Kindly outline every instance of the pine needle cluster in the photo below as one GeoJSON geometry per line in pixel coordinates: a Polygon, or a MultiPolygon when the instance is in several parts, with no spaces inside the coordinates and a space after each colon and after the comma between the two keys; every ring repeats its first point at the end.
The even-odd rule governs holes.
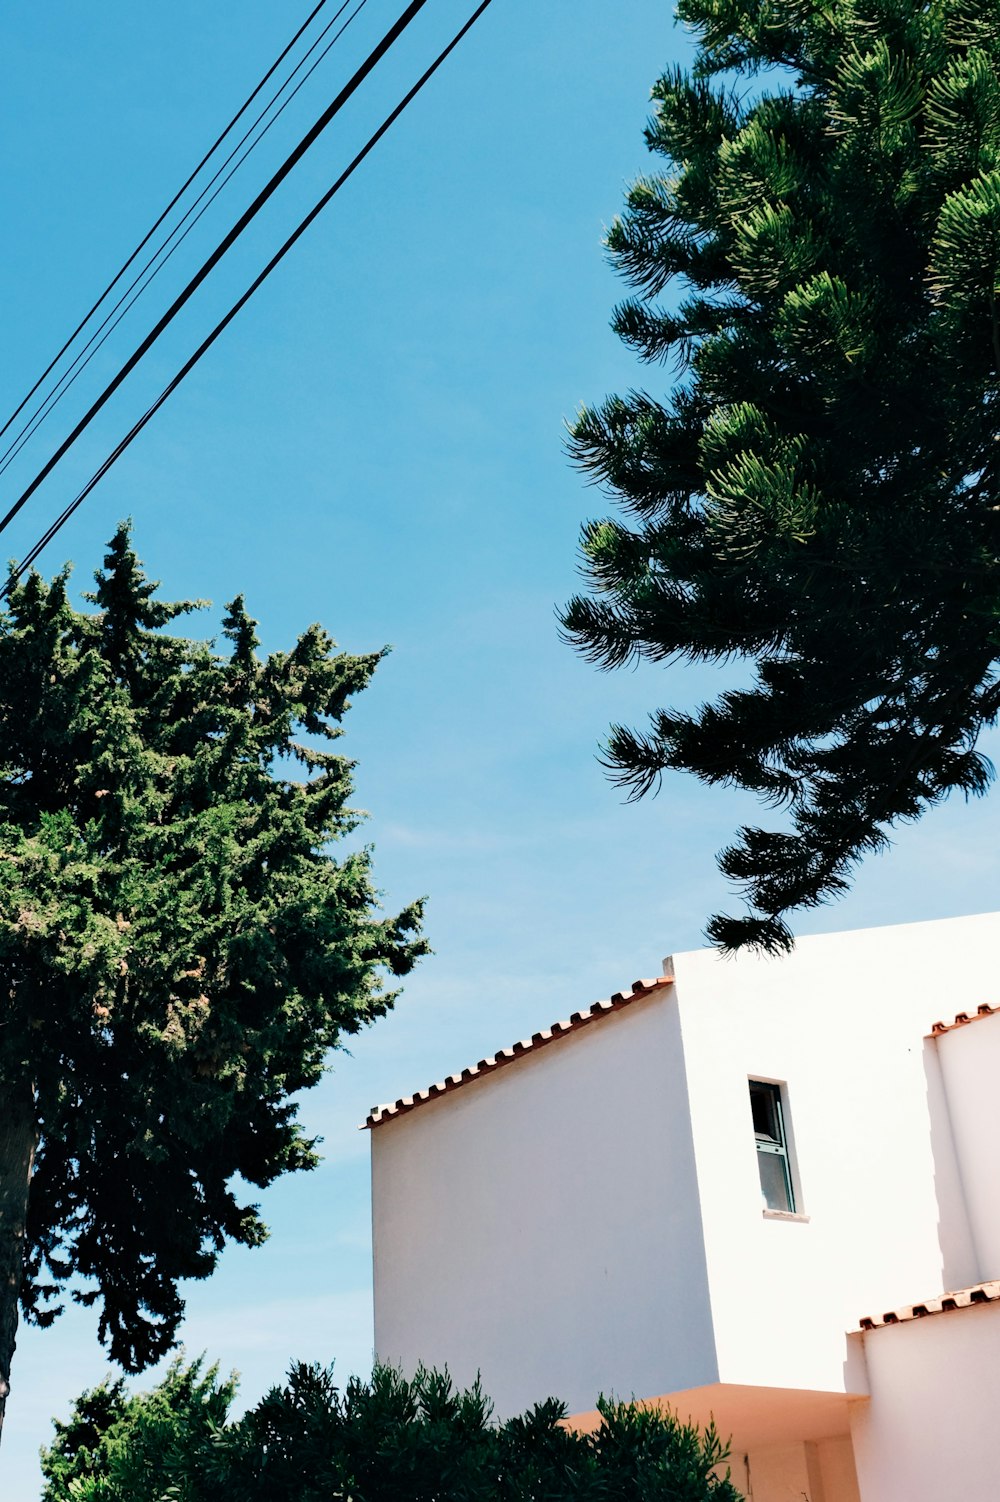
{"type": "Polygon", "coordinates": [[[751,683],[693,713],[657,710],[645,732],[614,726],[606,752],[613,775],[636,797],[652,790],[668,768],[748,790],[787,813],[783,829],[744,828],[719,862],[748,898],[746,915],[713,917],[708,934],[723,948],[784,949],[792,940],[784,916],[842,893],[858,860],[950,793],[982,794],[993,772],[976,743],[1000,712],[1000,407],[1000,29],[991,0],[683,0],[677,11],[697,39],[693,70],[674,69],[659,80],[646,141],[666,169],[635,184],[607,239],[611,258],[634,292],[615,312],[614,328],[645,362],[673,362],[677,380],[666,400],[635,392],[581,412],[570,441],[578,464],[616,498],[620,515],[587,525],[582,543],[589,590],[565,607],[564,630],[589,658],[608,669],[635,659],[743,663],[751,683]]]}

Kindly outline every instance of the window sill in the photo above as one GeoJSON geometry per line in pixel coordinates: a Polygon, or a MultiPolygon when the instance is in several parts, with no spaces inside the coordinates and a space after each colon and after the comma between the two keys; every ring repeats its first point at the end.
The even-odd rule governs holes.
{"type": "Polygon", "coordinates": [[[811,1217],[806,1214],[768,1209],[763,1209],[762,1213],[763,1219],[803,1223],[809,1223],[811,1217]]]}

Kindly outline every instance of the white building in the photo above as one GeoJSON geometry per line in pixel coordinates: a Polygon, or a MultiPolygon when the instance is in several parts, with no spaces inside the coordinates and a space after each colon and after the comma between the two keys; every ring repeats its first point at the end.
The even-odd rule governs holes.
{"type": "Polygon", "coordinates": [[[578,1423],[589,1422],[598,1393],[654,1400],[732,1436],[732,1479],[758,1502],[947,1502],[956,1497],[1000,1497],[1000,1023],[1000,914],[807,938],[781,959],[688,952],[664,963],[664,972],[415,1095],[372,1110],[376,1352],[393,1363],[444,1365],[464,1384],[480,1373],[501,1414],[517,1412],[550,1393],[565,1399],[578,1423]]]}

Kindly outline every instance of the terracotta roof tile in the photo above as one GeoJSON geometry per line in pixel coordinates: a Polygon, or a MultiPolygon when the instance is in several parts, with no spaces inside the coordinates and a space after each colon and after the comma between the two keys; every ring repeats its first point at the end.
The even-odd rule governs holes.
{"type": "Polygon", "coordinates": [[[974,1013],[962,1012],[956,1015],[953,1022],[948,1023],[943,1021],[934,1022],[929,1036],[934,1037],[966,1025],[972,1022],[1000,1011],[1000,1007],[996,1007],[985,1004],[981,1004],[974,1013]]]}
{"type": "Polygon", "coordinates": [[[978,1304],[983,1304],[1000,1300],[1000,1281],[989,1281],[964,1289],[942,1294],[935,1298],[887,1312],[879,1316],[863,1317],[859,1322],[861,1330],[870,1331],[883,1326],[901,1323],[978,1304]]]}
{"type": "Polygon", "coordinates": [[[521,1040],[491,1056],[410,1096],[403,1097],[390,1104],[373,1106],[363,1127],[371,1128],[483,1076],[577,1030],[603,1016],[608,1015],[673,983],[672,974],[655,978],[635,981],[629,991],[615,993],[608,999],[596,1002],[586,1010],[574,1012],[567,1020],[554,1023],[551,1027],[533,1034],[530,1039],[521,1040]]]}

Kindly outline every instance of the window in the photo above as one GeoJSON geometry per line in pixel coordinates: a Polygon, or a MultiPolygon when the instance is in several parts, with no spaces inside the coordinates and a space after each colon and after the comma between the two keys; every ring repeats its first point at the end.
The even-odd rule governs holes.
{"type": "Polygon", "coordinates": [[[764,1210],[795,1213],[795,1203],[784,1122],[781,1086],[751,1079],[749,1086],[758,1165],[764,1210]]]}

